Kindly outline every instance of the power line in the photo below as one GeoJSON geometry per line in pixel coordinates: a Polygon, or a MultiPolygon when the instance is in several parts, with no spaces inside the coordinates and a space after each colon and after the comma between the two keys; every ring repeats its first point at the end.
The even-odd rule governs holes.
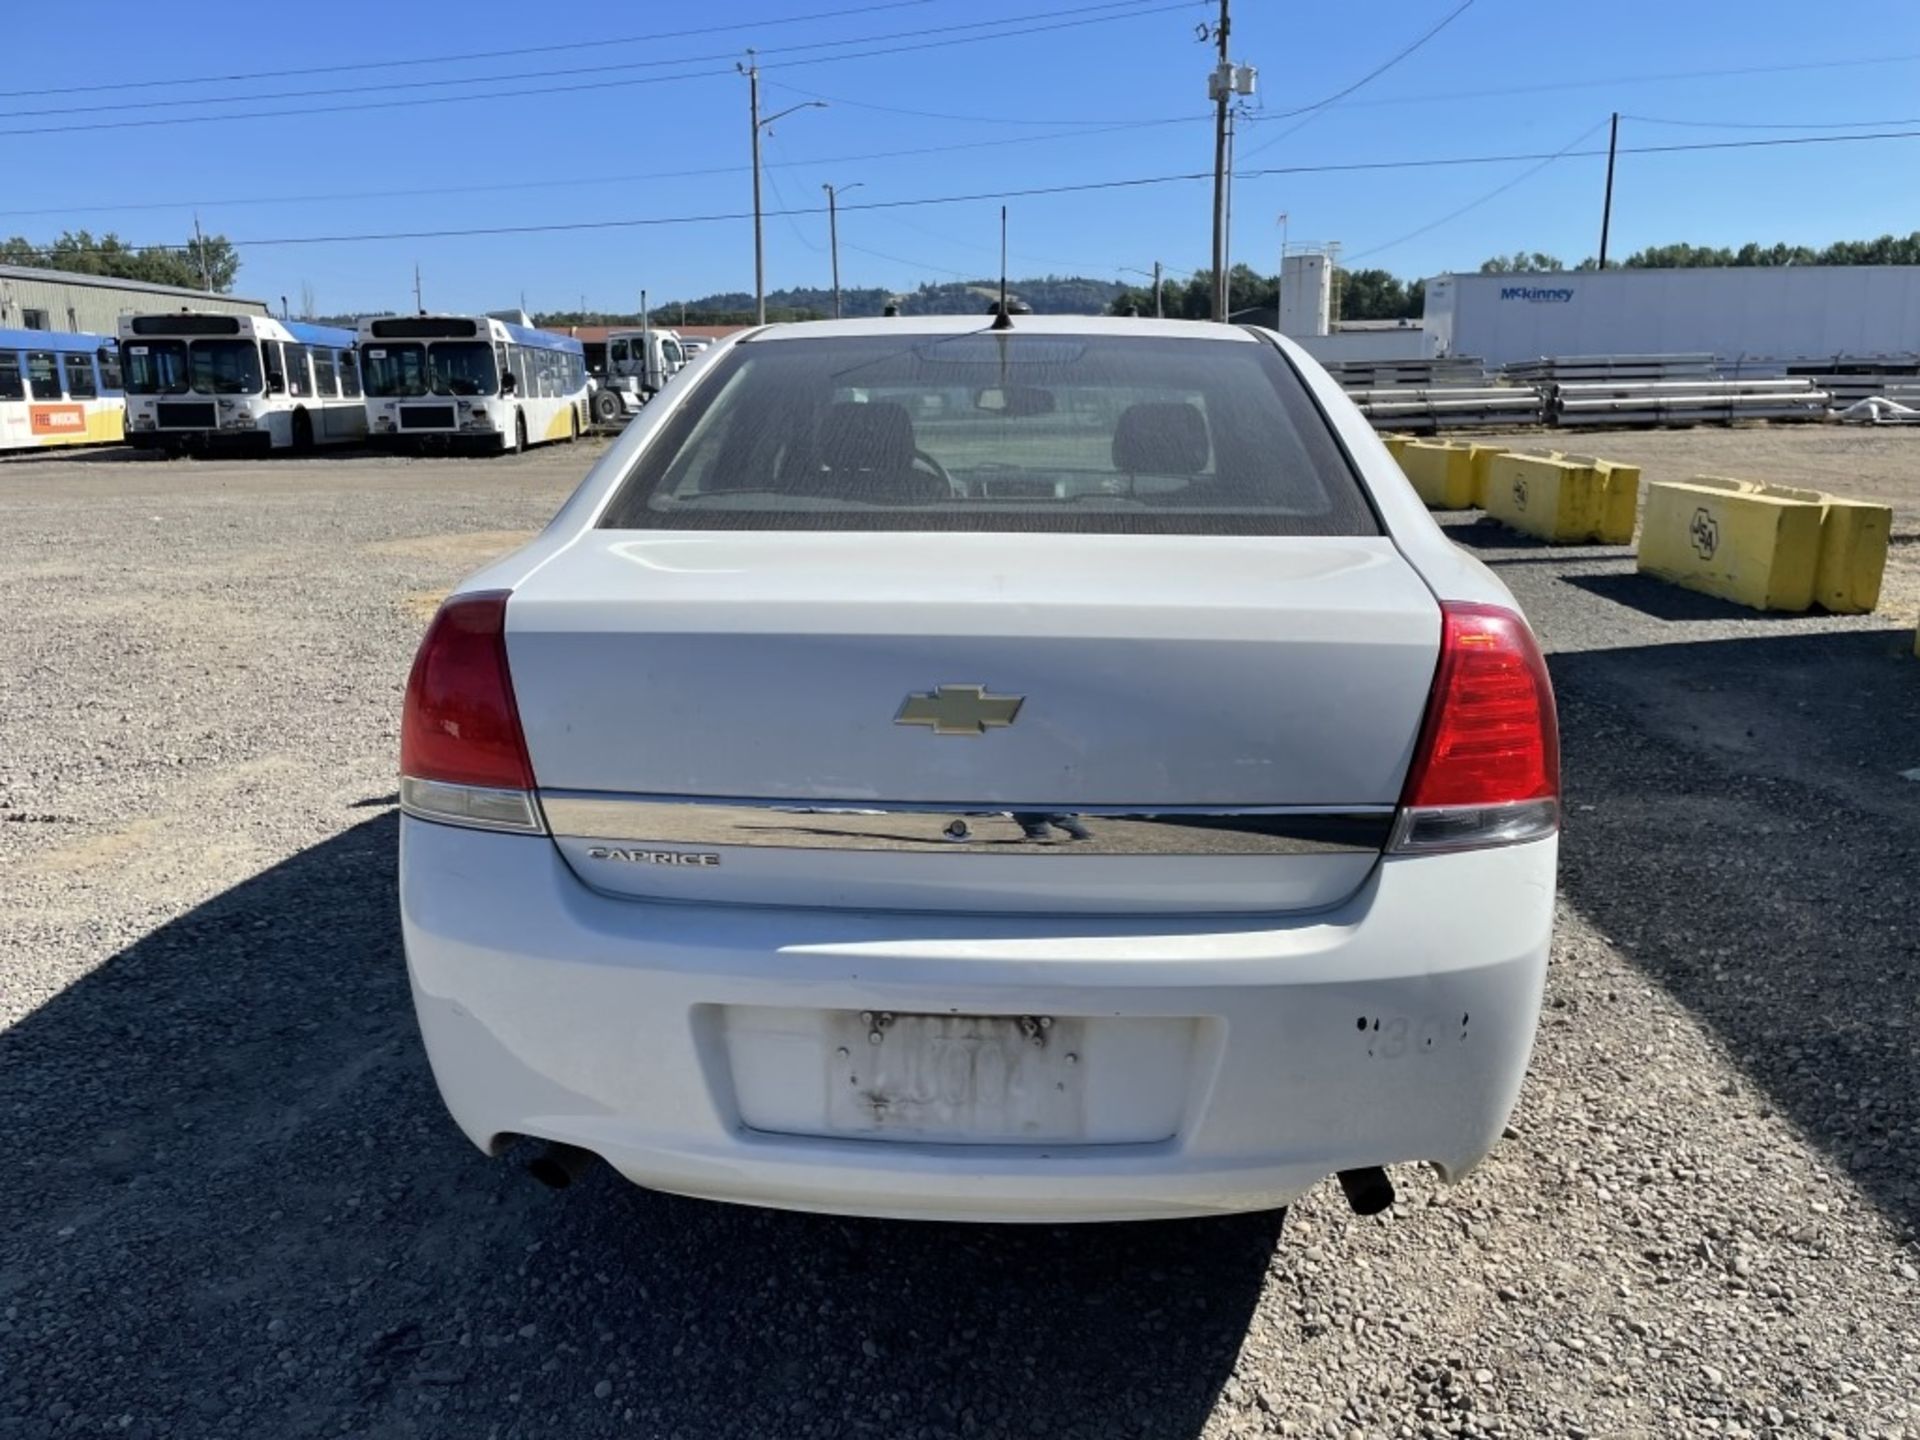
{"type": "Polygon", "coordinates": [[[1355,252],[1345,258],[1350,262],[1388,250],[1442,226],[1505,193],[1568,154],[1610,121],[1604,119],[1577,136],[1562,148],[1486,193],[1438,218],[1391,241],[1355,252]]]}
{"type": "MultiPolygon", "coordinates": [[[[1308,106],[1261,113],[1260,119],[1291,119],[1296,115],[1309,115],[1339,104],[1360,88],[1375,81],[1434,37],[1473,7],[1473,0],[1461,0],[1457,6],[1441,17],[1427,32],[1368,71],[1353,83],[1308,106]]],[[[1263,150],[1264,146],[1256,146],[1256,150],[1263,150]]]]}
{"type": "Polygon", "coordinates": [[[717,33],[799,24],[924,5],[933,0],[882,0],[878,3],[798,15],[639,35],[435,56],[297,67],[289,69],[63,86],[32,90],[0,91],[0,99],[151,88],[175,85],[217,84],[238,81],[458,63],[472,60],[522,57],[528,55],[699,37],[717,33]]]}
{"type": "MultiPolygon", "coordinates": [[[[1309,105],[1291,110],[1264,114],[1259,117],[1265,120],[1279,120],[1303,116],[1310,118],[1347,98],[1413,54],[1433,39],[1473,5],[1474,0],[1463,0],[1460,4],[1412,42],[1346,87],[1309,105]]],[[[1301,127],[1296,125],[1247,150],[1244,158],[1261,153],[1301,127]]],[[[1303,118],[1301,126],[1308,122],[1303,118]]]]}
{"type": "Polygon", "coordinates": [[[1621,118],[1647,124],[1692,128],[1766,130],[1839,130],[1920,124],[1920,117],[1838,122],[1753,122],[1664,118],[1621,112],[1621,118]]]}
{"type": "MultiPolygon", "coordinates": [[[[516,81],[665,68],[734,60],[737,51],[727,51],[661,59],[509,72],[451,78],[391,81],[370,84],[170,99],[0,111],[0,118],[21,118],[274,101],[516,81]]],[[[1096,4],[987,21],[974,21],[878,34],[759,48],[760,55],[795,53],[993,28],[1022,20],[1041,20],[1137,8],[1147,0],[1106,0],[1096,4]]],[[[1127,18],[1125,12],[1102,18],[1127,18]]]]}
{"type": "MultiPolygon", "coordinates": [[[[436,187],[413,187],[364,191],[138,202],[115,204],[67,205],[0,211],[0,219],[38,216],[129,211],[226,208],[301,203],[332,203],[348,200],[410,198],[552,189],[734,174],[741,168],[736,164],[661,171],[436,187]]],[[[959,142],[859,154],[767,162],[766,168],[846,165],[881,160],[1078,139],[1145,128],[1194,123],[1211,118],[1197,114],[1193,116],[1114,123],[1096,130],[959,142]]]]}
{"type": "MultiPolygon", "coordinates": [[[[296,108],[229,112],[218,114],[81,122],[49,126],[0,129],[0,135],[34,135],[160,127],[254,119],[419,107],[630,87],[733,74],[732,68],[483,92],[475,94],[301,106],[296,108]]],[[[1190,9],[1198,0],[1175,0],[1169,3],[1121,12],[999,30],[990,34],[972,35],[780,61],[762,68],[791,68],[973,44],[1144,17],[1190,9]]]]}
{"type": "MultiPolygon", "coordinates": [[[[1731,78],[1920,62],[1920,52],[1818,61],[1789,62],[1769,65],[1694,69],[1607,77],[1564,78],[1549,82],[1493,88],[1479,87],[1353,101],[1354,108],[1373,108],[1563,92],[1572,88],[1605,89],[1682,80],[1731,78]]],[[[1272,118],[1255,115],[1252,119],[1272,118]]]]}
{"type": "MultiPolygon", "coordinates": [[[[275,237],[230,241],[235,248],[448,238],[640,228],[750,220],[751,211],[476,227],[454,227],[432,230],[275,237]]],[[[840,206],[842,212],[914,208],[926,206],[1122,190],[1212,179],[1211,170],[1043,186],[1033,186],[948,195],[869,201],[840,206]]],[[[1254,179],[1286,175],[1436,168],[1601,156],[1605,149],[1567,149],[1545,152],[1265,167],[1236,172],[1237,178],[1254,179]]],[[[1920,129],[1856,135],[1803,136],[1629,147],[1620,147],[1620,154],[1661,154],[1833,144],[1920,138],[1920,129]]],[[[124,245],[123,250],[187,252],[191,244],[124,245]]],[[[824,214],[825,206],[812,206],[774,213],[824,214]]],[[[71,253],[106,253],[98,247],[79,247],[71,253]]]]}
{"type": "Polygon", "coordinates": [[[978,279],[985,278],[973,272],[962,271],[890,254],[842,240],[842,248],[912,267],[934,271],[961,279],[978,279]]]}
{"type": "Polygon", "coordinates": [[[861,109],[890,114],[960,123],[1032,125],[1089,126],[1119,123],[1110,120],[1091,118],[1025,118],[929,111],[885,105],[828,94],[781,82],[767,81],[768,86],[810,98],[825,100],[833,105],[861,109]]]}

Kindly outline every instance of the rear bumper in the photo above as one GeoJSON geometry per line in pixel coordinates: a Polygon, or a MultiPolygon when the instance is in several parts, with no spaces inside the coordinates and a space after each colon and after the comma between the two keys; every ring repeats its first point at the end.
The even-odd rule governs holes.
{"type": "Polygon", "coordinates": [[[1056,1221],[1193,1215],[1278,1207],[1335,1170],[1423,1160],[1456,1179],[1489,1153],[1518,1094],[1537,1020],[1553,911],[1556,842],[1383,862],[1357,894],[1336,909],[1271,922],[940,915],[658,904],[608,898],[581,885],[549,840],[467,831],[402,817],[401,905],[407,957],[421,1030],[440,1090],[457,1124],[482,1149],[516,1134],[564,1141],[596,1152],[635,1183],[715,1199],[842,1213],[932,1218],[1056,1221]],[[806,1137],[753,1131],[743,1123],[724,1017],[732,1008],[1192,1019],[1196,1034],[1173,1138],[1136,1144],[982,1145],[806,1137]]]}

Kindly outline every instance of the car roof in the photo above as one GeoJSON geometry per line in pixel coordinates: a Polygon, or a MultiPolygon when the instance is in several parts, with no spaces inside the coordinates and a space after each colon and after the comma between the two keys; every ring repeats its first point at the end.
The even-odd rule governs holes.
{"type": "MultiPolygon", "coordinates": [[[[1239,326],[1200,321],[1076,315],[1015,315],[1009,334],[1102,335],[1251,342],[1256,336],[1239,326]]],[[[915,335],[949,335],[988,331],[993,317],[983,314],[881,317],[834,321],[812,321],[770,325],[741,336],[741,343],[762,343],[801,339],[915,335]]]]}

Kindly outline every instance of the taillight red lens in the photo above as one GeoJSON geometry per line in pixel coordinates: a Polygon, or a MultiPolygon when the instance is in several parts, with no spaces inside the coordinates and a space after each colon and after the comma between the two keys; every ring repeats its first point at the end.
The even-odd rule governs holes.
{"type": "Polygon", "coordinates": [[[401,738],[401,771],[404,776],[453,784],[526,790],[534,783],[512,690],[505,649],[504,624],[508,592],[498,591],[459,596],[445,603],[436,614],[417,652],[407,686],[401,738]]]}
{"type": "Polygon", "coordinates": [[[1557,798],[1559,790],[1559,751],[1556,712],[1545,663],[1531,633],[1517,614],[1495,605],[1443,601],[1443,635],[1439,667],[1404,795],[1407,807],[1474,806],[1557,798]]]}

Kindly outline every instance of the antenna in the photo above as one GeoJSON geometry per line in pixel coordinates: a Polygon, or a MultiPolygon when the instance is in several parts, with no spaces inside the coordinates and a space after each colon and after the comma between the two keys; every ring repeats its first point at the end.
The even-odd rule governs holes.
{"type": "Polygon", "coordinates": [[[1007,207],[1003,205],[1000,212],[1001,231],[1000,296],[995,319],[990,328],[994,330],[1007,330],[1012,328],[1008,300],[1007,261],[1007,207]]]}

